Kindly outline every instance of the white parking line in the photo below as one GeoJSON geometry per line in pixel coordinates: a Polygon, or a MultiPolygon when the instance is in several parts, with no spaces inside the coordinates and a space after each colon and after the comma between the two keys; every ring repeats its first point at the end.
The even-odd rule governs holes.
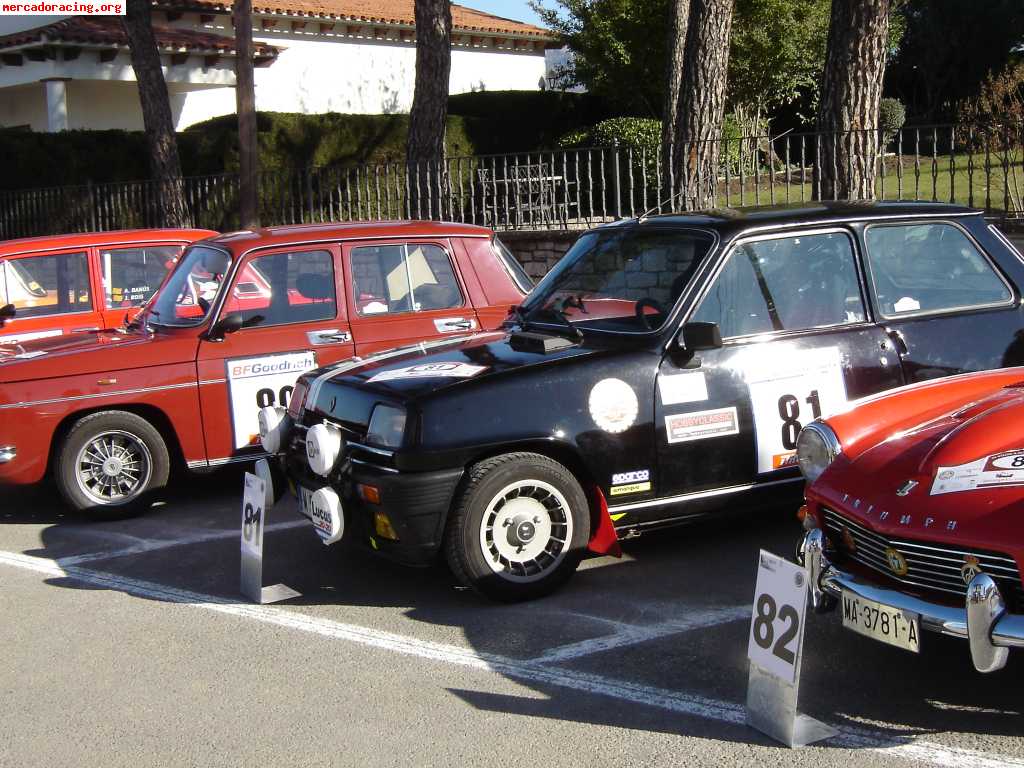
{"type": "MultiPolygon", "coordinates": [[[[71,566],[101,560],[112,559],[170,548],[240,537],[240,530],[216,530],[173,539],[162,539],[140,540],[138,544],[118,550],[92,552],[59,558],[54,561],[58,566],[71,566]]],[[[312,529],[308,520],[296,520],[267,525],[264,529],[265,533],[296,528],[305,526],[312,529]]]]}
{"type": "Polygon", "coordinates": [[[653,640],[698,629],[708,628],[751,617],[751,606],[737,606],[732,607],[711,609],[688,614],[684,619],[645,626],[623,625],[621,629],[613,634],[589,639],[575,643],[553,648],[534,660],[540,663],[558,663],[653,640]]]}
{"type": "MultiPolygon", "coordinates": [[[[277,607],[234,603],[226,599],[114,574],[72,566],[61,567],[56,561],[0,550],[0,564],[36,572],[53,577],[65,577],[102,588],[108,588],[145,598],[190,605],[207,610],[414,657],[470,668],[492,671],[510,678],[613,698],[635,704],[655,707],[681,715],[694,716],[738,726],[745,725],[745,710],[741,705],[677,691],[634,683],[530,661],[521,661],[497,655],[479,653],[467,648],[431,642],[387,632],[305,615],[277,607]]],[[[911,736],[899,737],[873,731],[840,727],[840,734],[826,743],[835,746],[870,750],[890,756],[951,768],[1024,768],[1024,760],[918,740],[911,736]]]]}

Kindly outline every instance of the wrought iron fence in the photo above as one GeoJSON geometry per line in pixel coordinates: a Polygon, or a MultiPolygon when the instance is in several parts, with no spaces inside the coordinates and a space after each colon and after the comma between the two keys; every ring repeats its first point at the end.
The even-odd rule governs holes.
{"type": "MultiPolygon", "coordinates": [[[[805,202],[825,197],[817,169],[831,164],[832,176],[867,172],[855,138],[870,137],[874,198],[943,201],[978,207],[999,218],[1024,218],[1024,135],[1021,128],[938,125],[906,128],[887,136],[876,131],[748,136],[670,149],[672,156],[684,159],[681,174],[673,163],[663,163],[661,147],[639,148],[622,145],[526,153],[451,158],[437,165],[376,164],[351,167],[315,167],[296,172],[265,171],[260,174],[258,196],[261,220],[265,225],[406,218],[442,219],[481,224],[498,229],[540,229],[584,227],[618,218],[698,207],[740,207],[805,202]],[[680,178],[695,155],[712,150],[715,178],[680,178]]],[[[0,192],[0,238],[163,225],[164,217],[155,183],[144,181],[0,192]]],[[[238,178],[236,173],[184,178],[185,200],[195,225],[227,232],[238,228],[238,178]]]]}

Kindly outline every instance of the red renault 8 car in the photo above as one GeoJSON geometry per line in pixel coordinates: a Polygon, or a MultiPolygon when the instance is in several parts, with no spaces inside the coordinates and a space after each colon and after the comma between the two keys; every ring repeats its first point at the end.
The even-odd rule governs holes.
{"type": "Polygon", "coordinates": [[[1024,368],[1009,368],[917,384],[864,400],[846,412],[809,424],[798,437],[798,461],[809,483],[806,489],[805,535],[797,555],[809,570],[813,606],[819,613],[840,607],[844,627],[879,641],[918,653],[924,641],[922,630],[967,639],[975,668],[982,673],[1003,668],[1011,647],[1024,648],[1024,586],[1020,577],[1024,561],[1024,368]]]}
{"type": "Polygon", "coordinates": [[[216,232],[200,229],[149,229],[63,235],[19,239],[0,242],[0,345],[64,335],[72,332],[115,328],[123,324],[127,311],[145,304],[155,293],[187,245],[195,241],[215,236],[216,232]]]}
{"type": "Polygon", "coordinates": [[[99,516],[123,515],[146,501],[147,495],[166,484],[172,461],[196,470],[260,457],[259,408],[287,403],[296,379],[303,371],[398,346],[498,327],[532,287],[529,278],[491,230],[476,226],[430,222],[392,222],[337,225],[300,225],[226,234],[189,247],[159,291],[127,328],[0,346],[0,485],[37,483],[50,471],[63,497],[74,508],[99,516]]]}

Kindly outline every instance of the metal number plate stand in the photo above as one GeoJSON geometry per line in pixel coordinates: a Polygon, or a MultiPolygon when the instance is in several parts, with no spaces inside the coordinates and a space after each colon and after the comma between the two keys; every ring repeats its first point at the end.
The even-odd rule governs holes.
{"type": "Polygon", "coordinates": [[[300,593],[281,583],[266,587],[263,586],[263,541],[267,510],[273,505],[273,490],[268,467],[258,467],[257,472],[263,477],[246,472],[244,477],[241,534],[240,592],[247,598],[256,604],[268,604],[300,596],[300,593]]]}
{"type": "Polygon", "coordinates": [[[797,709],[802,660],[805,612],[807,601],[806,570],[763,550],[760,554],[759,567],[751,633],[750,656],[747,699],[747,721],[750,726],[791,748],[801,747],[837,735],[835,729],[811,717],[798,713],[797,709]],[[795,637],[790,637],[785,647],[792,653],[784,653],[785,658],[773,653],[780,630],[787,626],[786,622],[775,620],[775,606],[792,607],[791,615],[798,621],[795,637]],[[773,627],[772,640],[759,650],[754,638],[757,628],[759,603],[770,599],[773,627]]]}

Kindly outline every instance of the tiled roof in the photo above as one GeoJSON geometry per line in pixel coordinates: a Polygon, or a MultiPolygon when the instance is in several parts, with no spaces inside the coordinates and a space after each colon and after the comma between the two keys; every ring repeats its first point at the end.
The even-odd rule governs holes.
{"type": "MultiPolygon", "coordinates": [[[[57,43],[87,45],[108,45],[114,47],[128,47],[128,38],[118,17],[93,16],[89,17],[72,17],[47,25],[6,35],[0,37],[0,47],[42,45],[57,43]]],[[[224,36],[175,28],[155,23],[153,27],[158,47],[166,51],[195,51],[234,54],[234,39],[224,36]]],[[[264,44],[254,44],[254,56],[258,58],[271,58],[277,56],[278,50],[275,46],[264,44]]]]}
{"type": "MultiPolygon", "coordinates": [[[[415,25],[414,0],[253,0],[253,13],[262,14],[298,15],[311,17],[358,21],[368,23],[415,25]]],[[[554,39],[553,32],[544,28],[500,17],[467,7],[452,4],[453,30],[461,32],[480,32],[530,37],[546,40],[554,39]]],[[[229,12],[233,3],[214,0],[155,0],[156,7],[229,12]]]]}

